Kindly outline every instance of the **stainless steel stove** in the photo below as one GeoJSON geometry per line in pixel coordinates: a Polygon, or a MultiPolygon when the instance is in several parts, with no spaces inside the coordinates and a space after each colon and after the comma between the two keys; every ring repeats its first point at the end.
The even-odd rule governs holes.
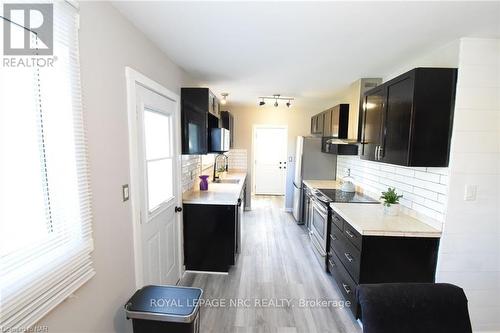
{"type": "Polygon", "coordinates": [[[348,192],[342,191],[338,189],[320,189],[314,191],[314,195],[315,195],[317,199],[325,203],[337,202],[348,203],[378,203],[380,202],[364,194],[359,192],[348,192]]]}
{"type": "Polygon", "coordinates": [[[309,233],[315,254],[323,268],[326,270],[326,258],[328,246],[329,222],[331,219],[331,211],[329,204],[333,202],[352,203],[380,203],[376,200],[359,192],[346,192],[336,189],[320,189],[312,191],[311,205],[310,209],[311,220],[309,233]]]}

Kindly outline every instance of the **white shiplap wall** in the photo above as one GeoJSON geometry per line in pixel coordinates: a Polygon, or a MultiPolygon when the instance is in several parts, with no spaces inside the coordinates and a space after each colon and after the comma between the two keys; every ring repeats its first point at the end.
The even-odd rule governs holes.
{"type": "Polygon", "coordinates": [[[356,184],[369,194],[378,198],[388,187],[394,187],[398,193],[404,195],[399,204],[405,207],[405,212],[420,219],[436,228],[441,229],[445,218],[446,204],[447,200],[448,168],[424,168],[418,167],[414,168],[397,166],[383,163],[363,160],[356,156],[338,156],[337,165],[337,179],[341,179],[345,175],[346,169],[351,168],[351,175],[354,179],[356,184]]]}
{"type": "Polygon", "coordinates": [[[488,39],[472,39],[466,38],[461,40],[460,46],[456,100],[450,159],[448,208],[440,246],[436,281],[456,284],[464,289],[467,297],[469,310],[474,332],[484,331],[495,332],[500,331],[500,170],[500,40],[488,39]],[[469,185],[478,187],[476,200],[464,201],[465,187],[469,185]]]}

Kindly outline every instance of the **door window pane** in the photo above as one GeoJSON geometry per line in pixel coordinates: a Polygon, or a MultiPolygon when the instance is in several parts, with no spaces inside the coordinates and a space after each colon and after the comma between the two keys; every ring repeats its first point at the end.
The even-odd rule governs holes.
{"type": "Polygon", "coordinates": [[[173,197],[173,185],[172,181],[173,177],[173,173],[172,166],[173,162],[171,158],[167,158],[161,160],[147,161],[148,197],[148,209],[150,212],[166,201],[173,197]]]}
{"type": "Polygon", "coordinates": [[[171,137],[172,130],[171,129],[171,116],[148,110],[145,110],[144,115],[145,140],[146,156],[146,160],[150,160],[162,158],[171,157],[171,146],[172,142],[171,137]]]}

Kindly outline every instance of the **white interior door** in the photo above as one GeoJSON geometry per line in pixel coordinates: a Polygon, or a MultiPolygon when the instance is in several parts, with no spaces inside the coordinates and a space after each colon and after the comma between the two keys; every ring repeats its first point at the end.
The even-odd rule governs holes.
{"type": "Polygon", "coordinates": [[[287,129],[278,127],[256,127],[254,130],[254,146],[255,194],[285,195],[285,183],[287,168],[287,129]]]}
{"type": "Polygon", "coordinates": [[[142,280],[144,285],[153,284],[176,284],[180,277],[179,246],[179,228],[175,208],[179,198],[178,182],[177,157],[179,153],[176,141],[177,133],[176,102],[141,86],[137,85],[136,94],[137,129],[138,140],[139,176],[142,181],[139,181],[140,193],[140,230],[142,261],[142,280]]]}

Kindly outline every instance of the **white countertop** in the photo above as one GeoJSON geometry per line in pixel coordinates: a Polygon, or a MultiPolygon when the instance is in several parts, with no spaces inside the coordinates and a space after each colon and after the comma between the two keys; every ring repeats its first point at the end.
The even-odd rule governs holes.
{"type": "Polygon", "coordinates": [[[337,180],[303,180],[303,184],[310,188],[311,189],[338,189],[341,187],[341,183],[337,180]]]}
{"type": "Polygon", "coordinates": [[[377,236],[421,237],[427,237],[438,238],[442,235],[440,231],[410,216],[400,212],[398,216],[389,216],[384,214],[382,204],[341,203],[331,203],[330,207],[351,225],[357,231],[362,235],[377,236]]]}
{"type": "Polygon", "coordinates": [[[247,174],[243,172],[229,172],[223,179],[240,179],[239,183],[235,184],[227,183],[214,183],[209,180],[208,191],[199,191],[198,181],[194,190],[187,191],[183,193],[183,203],[188,204],[226,205],[236,205],[245,182],[246,176],[247,174]]]}

